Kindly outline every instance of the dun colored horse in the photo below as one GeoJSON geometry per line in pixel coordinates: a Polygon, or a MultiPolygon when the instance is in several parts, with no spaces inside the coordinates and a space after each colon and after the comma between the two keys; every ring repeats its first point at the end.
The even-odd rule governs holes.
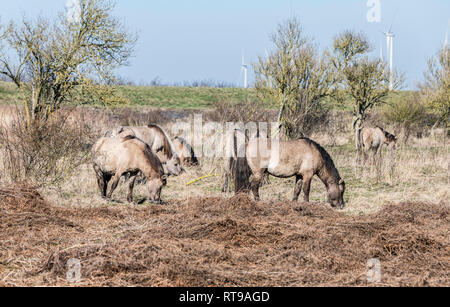
{"type": "Polygon", "coordinates": [[[265,173],[280,178],[287,178],[296,177],[296,183],[293,201],[297,201],[303,187],[304,194],[304,201],[309,203],[310,197],[310,192],[312,179],[316,174],[321,180],[327,189],[329,202],[333,207],[342,209],[345,205],[344,201],[345,183],[340,176],[331,157],[320,145],[309,139],[304,138],[298,140],[286,142],[276,141],[279,146],[274,150],[274,142],[267,139],[251,139],[246,146],[246,157],[237,159],[235,171],[235,187],[237,192],[250,188],[252,191],[256,200],[260,200],[259,191],[260,185],[265,173]],[[268,154],[263,154],[261,150],[263,146],[267,147],[268,154]],[[249,179],[251,174],[253,174],[253,181],[249,185],[249,179]]]}
{"type": "Polygon", "coordinates": [[[174,146],[177,153],[180,159],[181,165],[186,167],[193,166],[198,166],[199,162],[192,147],[184,138],[180,137],[175,137],[173,141],[174,146]]]}
{"type": "Polygon", "coordinates": [[[133,191],[137,174],[140,172],[146,178],[150,201],[155,202],[161,202],[161,193],[162,187],[166,185],[166,181],[167,177],[164,173],[162,165],[158,158],[152,152],[148,145],[135,137],[130,136],[111,138],[102,138],[93,146],[92,153],[93,165],[102,197],[110,199],[113,193],[119,184],[120,178],[124,175],[130,175],[129,191],[127,199],[131,204],[133,201],[133,191]],[[108,184],[112,180],[112,187],[107,194],[108,184]]]}
{"type": "Polygon", "coordinates": [[[183,171],[180,159],[176,151],[174,144],[166,132],[160,126],[152,124],[146,127],[120,127],[116,129],[108,131],[105,135],[105,137],[111,137],[132,135],[141,140],[149,145],[153,153],[155,153],[165,168],[165,173],[176,176],[180,175],[183,171]]]}
{"type": "Polygon", "coordinates": [[[375,162],[377,155],[381,155],[383,145],[387,145],[390,150],[394,149],[397,141],[396,137],[382,128],[380,127],[370,128],[366,127],[358,130],[356,139],[357,145],[357,163],[361,162],[360,161],[361,155],[363,155],[364,163],[368,160],[368,154],[370,150],[372,153],[372,163],[376,163],[375,162]]]}

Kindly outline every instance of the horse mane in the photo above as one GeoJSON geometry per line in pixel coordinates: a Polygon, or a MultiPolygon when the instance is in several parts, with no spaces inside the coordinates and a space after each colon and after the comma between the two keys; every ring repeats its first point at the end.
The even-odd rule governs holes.
{"type": "Polygon", "coordinates": [[[173,139],[176,139],[181,142],[182,145],[189,151],[191,156],[192,162],[194,165],[198,165],[199,162],[194,151],[193,147],[182,137],[177,136],[173,139]]]}
{"type": "Polygon", "coordinates": [[[314,141],[308,138],[301,138],[303,139],[300,139],[305,141],[318,150],[322,158],[325,163],[326,168],[333,173],[338,180],[338,182],[341,178],[341,177],[338,170],[337,169],[333,160],[330,155],[321,145],[314,141]]]}
{"type": "Polygon", "coordinates": [[[163,128],[158,125],[154,124],[150,124],[149,126],[148,124],[148,128],[157,130],[161,133],[163,134],[164,138],[163,145],[163,149],[164,153],[168,156],[169,159],[171,159],[175,156],[177,156],[176,152],[175,147],[171,139],[163,128]]]}
{"type": "Polygon", "coordinates": [[[384,134],[386,139],[391,142],[396,140],[397,139],[396,136],[395,136],[384,129],[382,127],[378,126],[376,128],[380,129],[383,133],[384,134]]]}
{"type": "Polygon", "coordinates": [[[134,135],[127,135],[124,137],[122,137],[122,141],[125,142],[129,141],[130,140],[134,140],[138,138],[134,135]]]}
{"type": "Polygon", "coordinates": [[[160,161],[157,157],[152,151],[149,145],[147,144],[145,144],[145,148],[144,153],[145,157],[152,167],[152,168],[156,168],[159,173],[159,174],[163,174],[164,172],[162,165],[160,161]]]}
{"type": "MultiPolygon", "coordinates": [[[[108,137],[109,138],[113,137],[113,135],[114,129],[110,129],[112,130],[108,130],[105,134],[104,137],[108,137]]],[[[120,128],[116,133],[114,136],[117,136],[124,132],[124,127],[120,127],[120,128]]]]}
{"type": "Polygon", "coordinates": [[[383,133],[384,134],[386,135],[387,131],[383,128],[379,126],[376,126],[376,128],[381,130],[383,133]]]}

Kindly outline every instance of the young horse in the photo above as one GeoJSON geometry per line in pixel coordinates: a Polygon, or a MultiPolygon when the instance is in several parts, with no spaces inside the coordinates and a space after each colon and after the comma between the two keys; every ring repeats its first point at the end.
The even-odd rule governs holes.
{"type": "Polygon", "coordinates": [[[372,163],[375,164],[377,155],[381,155],[382,151],[382,145],[387,145],[391,152],[395,147],[397,140],[395,136],[386,131],[382,127],[370,128],[366,127],[358,130],[357,135],[357,165],[360,161],[361,155],[363,155],[364,163],[368,160],[368,154],[369,150],[372,151],[372,163]]]}
{"type": "Polygon", "coordinates": [[[174,146],[177,153],[180,159],[182,167],[183,166],[198,166],[199,162],[192,147],[184,138],[180,137],[175,137],[173,141],[174,146]]]}
{"type": "Polygon", "coordinates": [[[156,154],[161,162],[167,169],[165,169],[166,174],[177,176],[183,172],[180,159],[175,149],[175,147],[172,141],[166,132],[160,126],[152,124],[146,127],[120,127],[116,129],[108,131],[105,135],[105,137],[111,137],[132,135],[143,141],[149,145],[153,153],[156,154]]]}
{"type": "Polygon", "coordinates": [[[155,202],[161,202],[161,193],[162,187],[166,185],[166,181],[167,177],[164,173],[162,165],[158,158],[152,153],[148,145],[133,136],[126,136],[122,138],[101,138],[93,147],[92,152],[93,166],[97,177],[99,188],[103,198],[110,199],[113,193],[117,187],[121,177],[127,173],[131,176],[127,201],[133,203],[133,191],[137,175],[140,171],[146,179],[150,201],[155,202]],[[112,187],[107,195],[108,184],[112,179],[112,187]]]}
{"type": "Polygon", "coordinates": [[[246,147],[246,158],[238,158],[235,173],[236,191],[243,190],[248,187],[248,181],[250,176],[246,174],[247,170],[246,163],[254,177],[250,187],[256,200],[260,200],[259,191],[260,185],[263,178],[266,173],[279,178],[287,178],[296,177],[296,183],[293,201],[297,201],[303,187],[304,195],[304,201],[309,202],[310,191],[312,179],[316,175],[319,177],[326,187],[330,204],[334,207],[342,209],[344,205],[345,182],[341,178],[330,155],[319,145],[313,141],[306,138],[288,142],[279,142],[278,150],[274,146],[274,142],[267,139],[254,139],[249,141],[246,147]],[[263,154],[260,149],[266,147],[268,154],[263,154]]]}

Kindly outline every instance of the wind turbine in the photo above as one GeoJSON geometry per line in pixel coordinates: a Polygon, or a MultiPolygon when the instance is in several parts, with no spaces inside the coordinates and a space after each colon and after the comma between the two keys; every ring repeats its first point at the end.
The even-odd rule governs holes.
{"type": "Polygon", "coordinates": [[[380,61],[383,62],[384,62],[383,51],[383,45],[381,40],[380,43],[380,61]]]}
{"type": "Polygon", "coordinates": [[[446,37],[445,38],[443,51],[446,52],[448,52],[447,47],[448,49],[448,37],[450,25],[450,19],[447,27],[446,37]]]}
{"type": "MultiPolygon", "coordinates": [[[[270,62],[270,57],[269,52],[266,48],[265,51],[265,55],[266,57],[265,60],[267,64],[269,60],[270,62]]],[[[273,88],[273,80],[269,75],[268,77],[268,82],[269,88],[273,88]]]]}
{"type": "Polygon", "coordinates": [[[247,89],[248,87],[248,66],[245,62],[245,59],[244,54],[243,52],[242,59],[241,74],[241,76],[243,71],[244,75],[244,88],[247,89]]]}
{"type": "MultiPolygon", "coordinates": [[[[392,91],[394,85],[393,82],[393,55],[394,39],[395,35],[392,31],[393,21],[390,28],[388,32],[384,32],[385,37],[386,35],[387,47],[387,52],[389,60],[390,78],[389,86],[392,91]]],[[[395,16],[394,19],[395,21],[395,16]]]]}

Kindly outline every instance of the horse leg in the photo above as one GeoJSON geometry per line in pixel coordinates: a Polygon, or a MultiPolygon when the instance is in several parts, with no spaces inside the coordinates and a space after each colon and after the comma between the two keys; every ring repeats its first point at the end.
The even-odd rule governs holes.
{"type": "Polygon", "coordinates": [[[111,181],[112,175],[106,174],[104,174],[104,184],[105,182],[102,193],[103,196],[101,197],[106,198],[108,186],[109,182],[111,181]]]}
{"type": "Polygon", "coordinates": [[[228,191],[229,187],[229,178],[227,173],[225,176],[225,181],[222,189],[222,193],[226,193],[228,191]]]}
{"type": "Polygon", "coordinates": [[[128,195],[127,200],[129,203],[133,203],[134,202],[133,193],[134,188],[137,176],[133,176],[130,180],[129,187],[129,191],[128,195]]]}
{"type": "Polygon", "coordinates": [[[225,181],[223,186],[222,193],[231,193],[230,184],[232,169],[232,159],[230,158],[231,159],[227,159],[225,165],[225,181]]]}
{"type": "Polygon", "coordinates": [[[358,144],[357,148],[356,163],[357,167],[360,164],[364,149],[363,150],[362,145],[358,144]]]}
{"type": "Polygon", "coordinates": [[[225,176],[225,181],[223,186],[222,193],[229,193],[231,192],[230,187],[230,183],[231,173],[228,171],[226,171],[225,176]]]}
{"type": "Polygon", "coordinates": [[[254,178],[251,184],[251,188],[255,199],[256,201],[260,201],[260,198],[259,191],[263,177],[264,173],[258,173],[254,175],[254,178]]]}
{"type": "Polygon", "coordinates": [[[298,199],[300,195],[302,189],[303,183],[303,181],[302,176],[297,176],[296,179],[296,184],[295,188],[293,201],[295,202],[299,200],[298,199]]]}
{"type": "Polygon", "coordinates": [[[372,165],[375,167],[377,167],[377,159],[376,159],[378,152],[379,148],[373,148],[372,151],[372,165]]]}
{"type": "Polygon", "coordinates": [[[119,172],[112,178],[112,183],[111,188],[107,196],[108,199],[111,199],[112,195],[116,189],[118,185],[121,178],[122,174],[123,173],[119,172]]]}
{"type": "Polygon", "coordinates": [[[303,186],[304,196],[304,202],[309,203],[310,199],[310,194],[311,186],[313,175],[306,175],[308,176],[304,176],[303,182],[304,182],[303,186]]]}
{"type": "Polygon", "coordinates": [[[368,154],[367,149],[363,149],[363,163],[366,164],[368,159],[368,154]]]}
{"type": "Polygon", "coordinates": [[[98,186],[100,190],[100,192],[103,198],[107,197],[106,196],[106,189],[107,185],[105,182],[105,176],[103,172],[101,171],[99,167],[95,165],[94,168],[96,174],[98,186]]]}
{"type": "Polygon", "coordinates": [[[379,164],[380,170],[383,165],[383,151],[381,146],[378,151],[378,156],[379,164]]]}

